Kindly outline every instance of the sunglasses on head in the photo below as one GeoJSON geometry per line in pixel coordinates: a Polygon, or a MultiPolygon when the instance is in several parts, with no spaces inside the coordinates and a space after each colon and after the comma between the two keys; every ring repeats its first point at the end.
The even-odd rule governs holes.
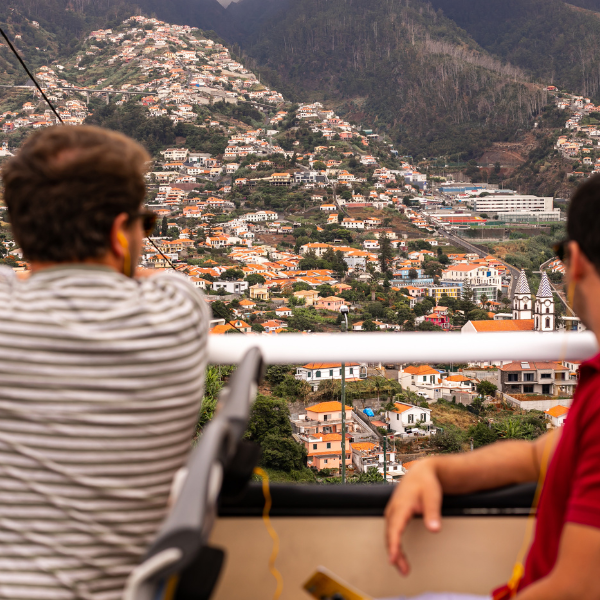
{"type": "Polygon", "coordinates": [[[569,239],[565,239],[553,245],[553,250],[555,254],[560,260],[564,262],[564,260],[568,253],[568,247],[569,239]]]}
{"type": "Polygon", "coordinates": [[[141,219],[143,229],[145,237],[149,237],[153,231],[155,227],[158,217],[158,215],[152,211],[146,210],[132,214],[130,218],[131,220],[136,219],[141,219]]]}

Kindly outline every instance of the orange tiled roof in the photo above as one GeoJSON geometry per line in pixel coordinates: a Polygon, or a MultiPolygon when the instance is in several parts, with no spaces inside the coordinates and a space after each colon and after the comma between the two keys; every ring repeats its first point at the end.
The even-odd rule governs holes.
{"type": "Polygon", "coordinates": [[[570,408],[566,407],[559,405],[545,411],[545,414],[547,414],[553,417],[559,417],[564,415],[568,413],[569,409],[570,408]]]}
{"type": "MultiPolygon", "coordinates": [[[[307,412],[313,412],[320,413],[340,411],[342,406],[340,402],[334,401],[329,401],[317,404],[307,408],[307,412]]],[[[346,411],[350,409],[346,406],[346,411]]]]}
{"type": "Polygon", "coordinates": [[[471,381],[470,379],[462,375],[453,375],[446,378],[447,381],[456,382],[460,382],[471,381]]]}
{"type": "Polygon", "coordinates": [[[499,332],[522,331],[534,331],[534,319],[524,319],[522,320],[511,320],[495,321],[491,320],[471,321],[470,322],[475,328],[477,332],[499,332]]]}
{"type": "Polygon", "coordinates": [[[417,367],[410,366],[404,369],[404,372],[412,375],[434,375],[439,376],[440,374],[439,372],[428,365],[422,365],[417,367]]]}
{"type": "Polygon", "coordinates": [[[370,451],[376,448],[377,445],[375,443],[367,442],[362,442],[360,443],[355,443],[351,444],[351,446],[353,450],[362,451],[370,451]]]}

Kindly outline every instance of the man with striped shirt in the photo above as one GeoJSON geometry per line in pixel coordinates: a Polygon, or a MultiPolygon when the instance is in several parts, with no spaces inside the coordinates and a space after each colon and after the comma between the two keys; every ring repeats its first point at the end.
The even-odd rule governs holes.
{"type": "Polygon", "coordinates": [[[165,516],[173,476],[186,460],[202,395],[209,315],[204,299],[185,279],[174,274],[135,278],[135,267],[150,218],[142,209],[145,194],[144,167],[150,157],[139,145],[122,135],[89,127],[56,127],[34,133],[2,170],[6,201],[15,239],[31,265],[31,277],[22,281],[7,267],[0,271],[0,598],[31,600],[120,599],[127,576],[141,558],[165,516]]]}

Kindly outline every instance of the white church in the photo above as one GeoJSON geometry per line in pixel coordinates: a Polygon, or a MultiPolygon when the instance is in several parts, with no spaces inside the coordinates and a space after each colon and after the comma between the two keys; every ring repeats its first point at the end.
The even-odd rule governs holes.
{"type": "Polygon", "coordinates": [[[502,332],[524,331],[551,332],[556,330],[556,319],[554,298],[551,286],[545,271],[542,275],[539,288],[534,300],[532,296],[525,272],[522,270],[518,279],[513,299],[512,320],[508,314],[505,319],[495,320],[470,321],[463,326],[461,332],[466,333],[502,332]]]}
{"type": "Polygon", "coordinates": [[[550,283],[545,272],[543,272],[539,288],[535,298],[535,302],[533,302],[528,282],[524,271],[522,270],[516,287],[513,302],[513,321],[533,321],[531,329],[535,331],[550,332],[556,329],[554,297],[550,283]]]}

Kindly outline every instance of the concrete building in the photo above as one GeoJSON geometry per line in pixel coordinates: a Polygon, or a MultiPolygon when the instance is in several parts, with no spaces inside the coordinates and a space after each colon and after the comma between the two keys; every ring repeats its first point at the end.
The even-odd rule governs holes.
{"type": "Polygon", "coordinates": [[[554,211],[553,201],[553,197],[539,197],[531,195],[518,195],[491,195],[483,197],[478,197],[473,200],[473,207],[476,212],[484,212],[491,216],[495,214],[522,212],[543,212],[548,213],[554,211]]]}
{"type": "Polygon", "coordinates": [[[561,395],[572,397],[577,381],[576,376],[572,377],[568,368],[557,362],[522,361],[509,363],[500,368],[500,384],[502,392],[509,395],[518,394],[537,394],[549,396],[561,395]]]}

